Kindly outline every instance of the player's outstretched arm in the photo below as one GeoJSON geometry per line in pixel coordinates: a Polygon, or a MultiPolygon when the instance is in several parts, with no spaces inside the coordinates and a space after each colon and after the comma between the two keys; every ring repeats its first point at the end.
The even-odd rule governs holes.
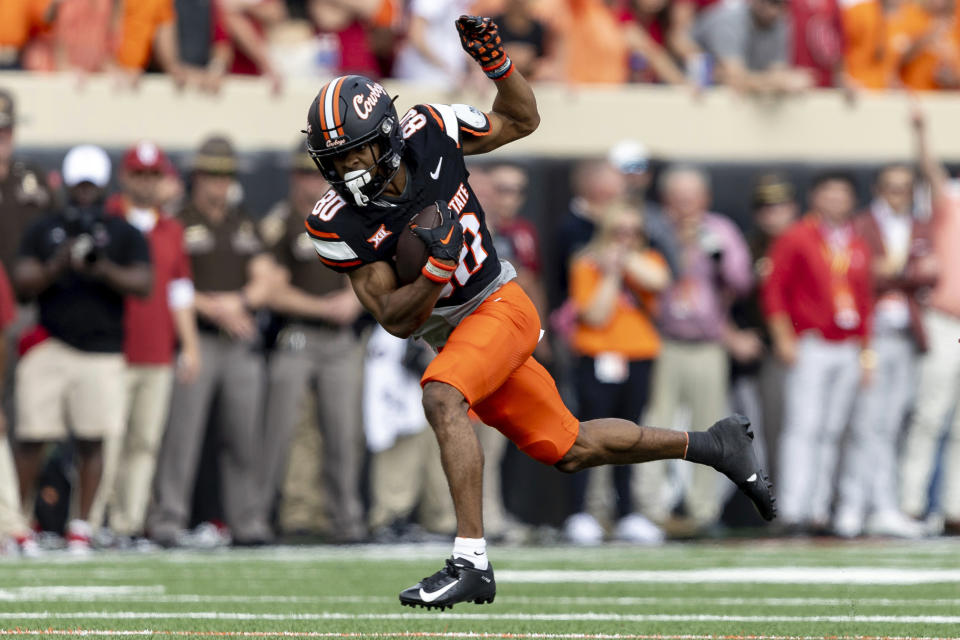
{"type": "Polygon", "coordinates": [[[530,134],[539,126],[540,118],[533,90],[505,53],[498,32],[498,27],[491,19],[474,16],[461,16],[456,23],[462,45],[466,52],[478,62],[485,73],[495,82],[497,93],[491,110],[488,114],[491,129],[487,135],[462,140],[462,148],[465,155],[485,153],[530,134]]]}

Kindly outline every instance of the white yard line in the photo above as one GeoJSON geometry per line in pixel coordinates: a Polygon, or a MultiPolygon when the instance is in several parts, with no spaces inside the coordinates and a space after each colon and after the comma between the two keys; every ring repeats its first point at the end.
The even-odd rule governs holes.
{"type": "Polygon", "coordinates": [[[0,589],[0,602],[7,601],[30,601],[53,600],[79,601],[103,599],[113,600],[141,596],[152,600],[166,591],[163,585],[117,585],[99,586],[77,585],[45,585],[43,586],[28,586],[0,589]]]}
{"type": "Polygon", "coordinates": [[[53,630],[27,630],[23,629],[5,630],[0,629],[0,636],[159,636],[196,637],[232,637],[255,638],[283,637],[302,638],[447,638],[532,640],[536,639],[557,640],[567,639],[576,640],[956,640],[951,638],[894,636],[843,636],[839,635],[821,636],[806,635],[802,636],[770,635],[695,635],[691,634],[675,635],[554,633],[494,633],[472,632],[412,632],[408,631],[363,633],[355,632],[237,631],[133,630],[53,630]]]}
{"type": "MultiPolygon", "coordinates": [[[[15,589],[0,589],[0,602],[93,602],[105,600],[112,602],[136,603],[140,602],[167,603],[282,604],[389,604],[398,602],[396,596],[371,596],[355,595],[333,596],[264,596],[185,594],[165,594],[162,585],[147,586],[81,587],[26,587],[15,589]]],[[[606,597],[518,596],[510,595],[509,604],[552,606],[638,606],[683,605],[796,607],[906,606],[911,607],[960,607],[960,598],[835,598],[789,597],[746,598],[683,596],[656,596],[642,597],[616,596],[606,597]]]]}
{"type": "Polygon", "coordinates": [[[739,567],[681,570],[507,570],[496,572],[496,579],[502,583],[651,583],[691,583],[816,584],[900,585],[960,582],[960,569],[907,569],[864,567],[739,567]]]}
{"type": "MultiPolygon", "coordinates": [[[[160,560],[165,564],[198,563],[210,564],[233,563],[239,559],[295,563],[355,560],[360,559],[421,560],[442,557],[450,551],[448,542],[408,545],[302,546],[281,546],[258,549],[222,549],[211,551],[191,551],[185,550],[146,552],[101,552],[80,559],[65,553],[54,553],[48,557],[15,564],[23,566],[41,566],[45,564],[80,566],[102,563],[135,563],[160,560]]],[[[857,545],[840,542],[829,544],[818,542],[759,539],[700,545],[695,548],[717,553],[736,551],[750,552],[756,556],[775,555],[779,558],[804,557],[814,552],[828,551],[839,558],[874,559],[879,560],[907,555],[919,560],[934,560],[941,557],[955,557],[960,550],[960,541],[943,539],[908,542],[881,540],[875,542],[857,541],[857,545]]],[[[690,545],[685,543],[669,543],[653,550],[612,544],[592,549],[560,546],[538,547],[495,547],[495,557],[512,561],[560,562],[573,559],[577,561],[609,561],[620,556],[648,558],[655,554],[689,555],[690,545]]]]}
{"type": "MultiPolygon", "coordinates": [[[[686,584],[717,583],[766,584],[845,584],[868,585],[904,585],[960,582],[960,569],[874,567],[870,566],[824,567],[796,566],[771,566],[767,567],[726,567],[701,569],[651,570],[541,570],[509,569],[496,571],[496,578],[502,583],[663,583],[686,584]]],[[[126,568],[87,568],[77,579],[113,579],[156,578],[156,570],[126,568]]],[[[61,581],[65,578],[62,569],[35,569],[4,571],[9,579],[29,579],[41,584],[44,580],[61,581]]],[[[230,578],[256,577],[261,581],[272,580],[288,582],[296,577],[287,573],[275,576],[264,576],[263,572],[248,567],[240,570],[229,569],[230,578]]],[[[216,571],[204,570],[204,576],[218,575],[216,571]]],[[[308,574],[303,579],[312,579],[308,574]]]]}
{"type": "Polygon", "coordinates": [[[151,619],[257,621],[404,620],[426,620],[441,621],[458,620],[481,621],[598,622],[743,622],[760,623],[775,622],[798,623],[867,623],[960,625],[960,615],[822,615],[802,616],[768,615],[660,614],[573,613],[539,614],[517,613],[384,613],[380,614],[332,612],[314,613],[248,613],[205,611],[183,612],[129,611],[81,611],[74,612],[26,611],[22,612],[0,612],[0,620],[70,620],[151,619]]]}

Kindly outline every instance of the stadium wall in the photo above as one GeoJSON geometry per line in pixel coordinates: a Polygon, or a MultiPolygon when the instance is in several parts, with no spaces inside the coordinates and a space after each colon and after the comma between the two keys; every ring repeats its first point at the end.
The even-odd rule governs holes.
{"type": "MultiPolygon", "coordinates": [[[[603,154],[619,138],[634,137],[643,140],[655,154],[668,158],[710,161],[748,161],[878,162],[902,157],[909,152],[908,97],[904,92],[865,93],[851,105],[840,92],[823,90],[788,99],[751,99],[723,89],[712,89],[697,97],[684,90],[656,86],[578,87],[546,85],[535,88],[543,119],[538,133],[505,149],[504,154],[536,156],[577,156],[603,154]]],[[[216,96],[177,91],[166,76],[144,76],[137,91],[119,90],[109,76],[87,78],[82,84],[73,74],[28,74],[9,72],[0,74],[0,85],[15,92],[22,121],[17,133],[20,146],[59,149],[79,142],[93,142],[109,147],[122,147],[139,138],[150,137],[173,149],[192,149],[209,131],[227,131],[244,151],[288,149],[296,140],[305,120],[305,111],[321,83],[291,78],[281,96],[271,96],[265,82],[233,77],[216,96]]],[[[948,160],[960,161],[957,115],[960,111],[960,96],[930,93],[921,97],[929,116],[935,152],[948,160]]],[[[388,81],[389,92],[398,96],[400,110],[419,102],[467,102],[487,109],[493,100],[493,85],[483,85],[487,93],[447,92],[388,81]]]]}

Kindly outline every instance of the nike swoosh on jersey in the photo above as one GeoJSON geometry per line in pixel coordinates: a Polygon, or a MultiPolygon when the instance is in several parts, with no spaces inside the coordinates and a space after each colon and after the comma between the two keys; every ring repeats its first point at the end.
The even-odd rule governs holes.
{"type": "Polygon", "coordinates": [[[431,178],[435,180],[439,177],[442,164],[443,160],[442,156],[439,161],[435,170],[429,174],[431,178]]]}
{"type": "Polygon", "coordinates": [[[460,580],[458,580],[448,584],[434,592],[430,593],[427,592],[421,587],[419,591],[420,598],[425,602],[432,602],[444,594],[458,584],[460,580]]]}

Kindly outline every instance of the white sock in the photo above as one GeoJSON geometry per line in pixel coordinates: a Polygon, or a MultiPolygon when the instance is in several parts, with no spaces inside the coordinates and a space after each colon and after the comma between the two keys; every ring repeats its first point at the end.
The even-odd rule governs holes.
{"type": "Polygon", "coordinates": [[[488,558],[486,554],[486,543],[484,538],[468,538],[456,537],[452,555],[455,558],[461,558],[470,561],[473,566],[481,570],[486,570],[489,565],[488,558]]]}

